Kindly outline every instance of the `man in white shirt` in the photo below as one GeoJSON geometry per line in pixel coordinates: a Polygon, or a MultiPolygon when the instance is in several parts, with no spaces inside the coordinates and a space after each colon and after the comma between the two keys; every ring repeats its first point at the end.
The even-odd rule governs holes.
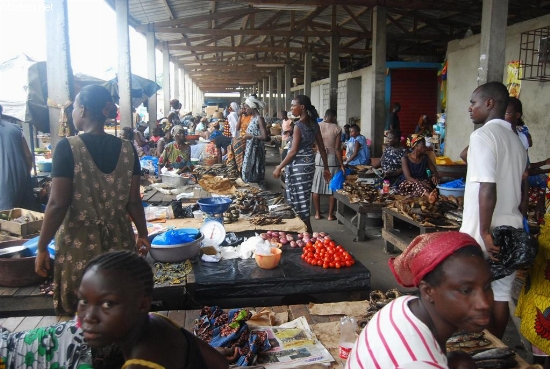
{"type": "Polygon", "coordinates": [[[229,109],[229,113],[227,117],[230,127],[231,134],[233,138],[238,137],[240,136],[240,132],[239,134],[237,127],[238,129],[239,115],[238,117],[239,106],[236,102],[232,102],[230,105],[229,109]]]}
{"type": "MultiPolygon", "coordinates": [[[[493,259],[498,252],[500,247],[494,245],[491,233],[494,227],[504,225],[521,228],[523,219],[520,211],[522,174],[526,168],[526,152],[518,136],[514,133],[510,124],[504,120],[509,98],[507,88],[500,82],[490,82],[478,87],[472,94],[469,110],[473,124],[485,124],[471,134],[467,157],[468,164],[464,202],[463,222],[460,231],[471,235],[484,249],[486,257],[493,259]]],[[[516,273],[492,282],[495,301],[491,324],[488,329],[498,338],[502,338],[509,319],[508,303],[511,291],[511,286],[516,273]]]]}

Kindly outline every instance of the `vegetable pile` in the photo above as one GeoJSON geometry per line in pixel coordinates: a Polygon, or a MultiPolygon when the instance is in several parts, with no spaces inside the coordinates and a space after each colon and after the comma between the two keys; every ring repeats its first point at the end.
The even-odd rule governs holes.
{"type": "Polygon", "coordinates": [[[336,268],[351,267],[355,262],[354,257],[340,245],[337,245],[336,242],[331,239],[331,237],[323,232],[317,233],[315,231],[310,239],[308,233],[302,234],[302,239],[305,243],[301,257],[307,263],[314,266],[321,266],[325,269],[332,268],[336,268]]]}

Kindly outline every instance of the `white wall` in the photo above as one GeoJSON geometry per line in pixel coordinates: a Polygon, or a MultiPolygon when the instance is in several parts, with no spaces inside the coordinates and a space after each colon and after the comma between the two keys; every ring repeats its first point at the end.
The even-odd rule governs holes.
{"type": "MultiPolygon", "coordinates": [[[[448,44],[447,55],[448,63],[447,118],[445,155],[454,160],[458,160],[460,152],[468,143],[470,135],[474,128],[470,118],[468,110],[471,93],[477,86],[477,70],[479,65],[480,49],[480,34],[461,40],[454,40],[448,44]]],[[[541,161],[550,156],[550,149],[547,144],[550,138],[550,132],[548,128],[550,119],[550,82],[521,81],[521,92],[519,97],[523,104],[524,118],[533,138],[533,146],[529,151],[531,161],[541,161]]],[[[506,66],[508,62],[519,59],[520,33],[543,27],[550,26],[550,15],[549,15],[507,27],[505,59],[503,62],[506,66]]],[[[506,69],[502,82],[506,82],[506,69]]]]}

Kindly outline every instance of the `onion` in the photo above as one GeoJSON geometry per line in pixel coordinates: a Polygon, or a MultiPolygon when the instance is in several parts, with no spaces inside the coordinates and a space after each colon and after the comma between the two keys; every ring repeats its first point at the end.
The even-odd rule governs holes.
{"type": "Polygon", "coordinates": [[[296,241],[297,245],[300,247],[304,247],[305,245],[304,241],[300,240],[296,241]]]}
{"type": "Polygon", "coordinates": [[[311,233],[305,232],[303,234],[304,237],[308,236],[306,237],[308,237],[312,236],[309,234],[311,233]]]}
{"type": "Polygon", "coordinates": [[[287,240],[289,241],[293,241],[294,239],[292,235],[291,234],[287,234],[286,237],[287,240]]]}
{"type": "Polygon", "coordinates": [[[289,241],[285,238],[280,238],[280,240],[279,240],[281,244],[285,245],[289,243],[289,241]]]}
{"type": "Polygon", "coordinates": [[[324,232],[319,232],[319,236],[324,237],[326,237],[328,235],[324,232]]]}
{"type": "Polygon", "coordinates": [[[308,237],[305,237],[304,235],[303,242],[306,243],[307,243],[311,241],[312,240],[308,237]]]}
{"type": "Polygon", "coordinates": [[[286,236],[286,232],[280,231],[282,232],[278,232],[278,235],[281,236],[286,236]]]}
{"type": "Polygon", "coordinates": [[[268,238],[268,234],[266,233],[261,233],[260,236],[263,240],[267,240],[268,238]]]}
{"type": "Polygon", "coordinates": [[[310,240],[310,242],[315,243],[317,239],[317,237],[312,237],[310,240]]]}
{"type": "Polygon", "coordinates": [[[295,241],[290,241],[290,247],[294,248],[298,247],[297,242],[295,241]]]}
{"type": "Polygon", "coordinates": [[[313,232],[312,235],[313,238],[315,238],[319,236],[319,233],[317,232],[313,232]]]}
{"type": "Polygon", "coordinates": [[[297,236],[300,241],[303,237],[303,234],[301,233],[300,232],[297,236]]]}

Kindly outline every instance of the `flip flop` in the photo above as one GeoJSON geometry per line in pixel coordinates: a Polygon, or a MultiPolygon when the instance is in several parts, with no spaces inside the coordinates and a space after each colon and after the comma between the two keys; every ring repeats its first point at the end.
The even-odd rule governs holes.
{"type": "Polygon", "coordinates": [[[336,217],[331,215],[330,216],[329,215],[327,219],[328,221],[332,221],[336,220],[336,217]]]}
{"type": "Polygon", "coordinates": [[[315,219],[319,220],[324,218],[325,217],[321,215],[318,217],[319,216],[315,216],[315,219]]]}

